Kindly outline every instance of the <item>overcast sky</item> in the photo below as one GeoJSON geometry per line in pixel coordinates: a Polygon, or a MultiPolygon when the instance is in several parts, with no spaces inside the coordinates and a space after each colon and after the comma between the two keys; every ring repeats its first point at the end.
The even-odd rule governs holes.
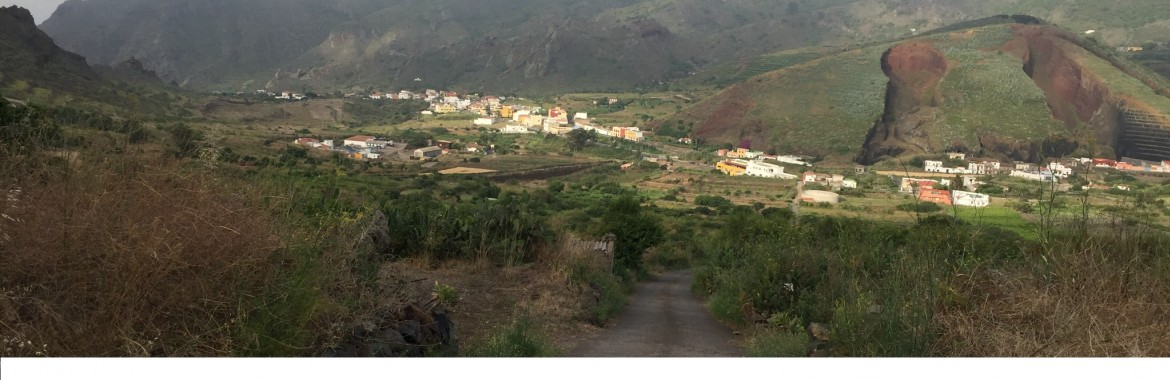
{"type": "Polygon", "coordinates": [[[51,15],[61,3],[65,2],[67,0],[0,0],[0,6],[5,6],[16,5],[30,10],[36,20],[36,23],[39,24],[51,16],[51,15]]]}

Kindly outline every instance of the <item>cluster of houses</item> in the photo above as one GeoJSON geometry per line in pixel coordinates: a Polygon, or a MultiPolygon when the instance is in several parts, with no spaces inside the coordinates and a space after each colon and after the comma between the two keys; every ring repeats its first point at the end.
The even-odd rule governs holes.
{"type": "Polygon", "coordinates": [[[757,160],[728,159],[717,163],[715,168],[730,176],[747,176],[792,180],[800,178],[796,175],[785,173],[785,168],[779,165],[767,163],[757,160]]]}
{"type": "MultiPolygon", "coordinates": [[[[1010,176],[1044,182],[1056,182],[1061,179],[1066,179],[1075,174],[1072,166],[1076,165],[1075,160],[1061,161],[1053,161],[1046,166],[1042,166],[1030,163],[1016,162],[1009,166],[997,161],[984,160],[978,161],[972,160],[967,162],[967,167],[947,167],[944,162],[927,160],[924,165],[924,171],[929,173],[950,174],[965,176],[997,175],[1010,170],[1010,176]]],[[[949,158],[953,160],[966,160],[966,155],[962,153],[948,153],[949,158]]]]}
{"type": "MultiPolygon", "coordinates": [[[[902,178],[900,189],[903,193],[913,194],[919,201],[948,205],[981,208],[989,207],[992,198],[988,195],[968,191],[950,190],[942,188],[954,185],[951,180],[945,180],[902,178]]],[[[974,183],[967,183],[968,188],[973,188],[974,183]]],[[[968,179],[973,181],[973,177],[965,177],[965,183],[968,179]]]]}
{"type": "MultiPolygon", "coordinates": [[[[339,153],[347,157],[360,160],[376,160],[383,159],[388,154],[398,154],[407,152],[402,149],[396,149],[402,144],[392,141],[379,139],[373,136],[359,135],[344,139],[341,145],[335,144],[334,140],[326,140],[322,141],[314,138],[299,138],[295,140],[294,144],[316,149],[320,149],[339,153]]],[[[436,158],[452,152],[454,143],[446,140],[431,141],[429,146],[410,151],[410,158],[416,160],[424,160],[436,158]]],[[[491,147],[484,147],[476,143],[469,143],[462,148],[468,152],[475,153],[491,153],[491,147]]]]}
{"type": "Polygon", "coordinates": [[[1097,158],[1092,159],[1082,159],[1082,164],[1089,165],[1094,168],[1107,169],[1113,169],[1122,171],[1151,173],[1170,173],[1170,161],[1153,162],[1129,159],[1119,161],[1097,158]]]}
{"type": "Polygon", "coordinates": [[[796,165],[811,166],[799,157],[793,156],[786,156],[770,155],[743,148],[733,150],[722,149],[717,152],[718,156],[725,159],[715,164],[716,169],[730,176],[748,176],[794,180],[802,178],[797,175],[786,173],[785,168],[780,165],[764,162],[768,160],[796,165]]]}
{"type": "Polygon", "coordinates": [[[288,91],[284,91],[279,93],[275,93],[264,90],[257,90],[256,93],[260,95],[273,97],[274,99],[283,100],[291,100],[298,101],[307,99],[307,96],[304,94],[288,91]]]}
{"type": "Polygon", "coordinates": [[[809,166],[813,166],[805,161],[800,157],[791,155],[770,155],[765,153],[744,148],[739,148],[734,150],[722,149],[716,152],[717,156],[724,158],[733,159],[762,160],[770,160],[794,165],[809,166]]]}
{"type": "Polygon", "coordinates": [[[851,179],[847,179],[842,175],[823,174],[812,172],[804,172],[801,180],[805,184],[816,184],[838,191],[842,189],[854,189],[858,188],[858,184],[856,180],[851,179]]]}
{"type": "MultiPolygon", "coordinates": [[[[1170,173],[1170,161],[1153,162],[1130,159],[1119,161],[1100,158],[1072,158],[1053,161],[1043,166],[1030,163],[1016,162],[1009,165],[994,161],[968,161],[966,168],[958,167],[946,167],[942,161],[925,161],[924,170],[929,173],[953,174],[958,175],[996,175],[1010,170],[1009,174],[1013,177],[1045,182],[1058,182],[1076,174],[1075,168],[1088,169],[1113,169],[1121,171],[1149,173],[1170,173]]],[[[950,159],[965,160],[965,155],[961,153],[949,153],[950,159]]]]}
{"type": "Polygon", "coordinates": [[[511,121],[499,132],[507,134],[519,134],[542,133],[557,135],[565,135],[577,129],[596,132],[598,135],[636,142],[641,142],[645,140],[645,132],[636,127],[607,127],[595,122],[589,118],[587,113],[575,113],[570,121],[569,114],[562,107],[553,107],[548,109],[546,115],[541,115],[539,111],[526,109],[513,111],[511,121]]]}

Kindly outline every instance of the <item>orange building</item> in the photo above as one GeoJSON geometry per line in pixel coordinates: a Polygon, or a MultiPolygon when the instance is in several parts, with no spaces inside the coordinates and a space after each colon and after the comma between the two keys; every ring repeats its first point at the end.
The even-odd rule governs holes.
{"type": "Polygon", "coordinates": [[[918,200],[928,202],[946,205],[951,205],[953,204],[950,190],[944,190],[928,189],[919,189],[918,200]]]}

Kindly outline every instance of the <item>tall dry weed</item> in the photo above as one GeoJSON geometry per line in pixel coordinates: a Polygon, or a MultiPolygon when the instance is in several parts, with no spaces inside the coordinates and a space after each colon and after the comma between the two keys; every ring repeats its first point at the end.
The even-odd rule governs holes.
{"type": "Polygon", "coordinates": [[[89,153],[73,163],[60,163],[52,169],[12,178],[4,190],[18,193],[4,204],[6,218],[0,218],[0,229],[6,238],[0,244],[0,334],[4,341],[4,356],[220,356],[233,354],[241,343],[236,341],[246,313],[254,308],[248,301],[264,298],[277,270],[273,255],[283,248],[272,216],[250,189],[229,185],[198,171],[185,170],[178,163],[89,153]]]}

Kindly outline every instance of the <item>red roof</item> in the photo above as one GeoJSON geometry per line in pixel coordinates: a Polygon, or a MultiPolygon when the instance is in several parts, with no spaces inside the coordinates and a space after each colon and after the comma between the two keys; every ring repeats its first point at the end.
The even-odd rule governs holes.
{"type": "Polygon", "coordinates": [[[358,136],[354,136],[346,139],[346,141],[369,141],[374,140],[377,138],[370,136],[366,136],[360,135],[358,136]]]}

